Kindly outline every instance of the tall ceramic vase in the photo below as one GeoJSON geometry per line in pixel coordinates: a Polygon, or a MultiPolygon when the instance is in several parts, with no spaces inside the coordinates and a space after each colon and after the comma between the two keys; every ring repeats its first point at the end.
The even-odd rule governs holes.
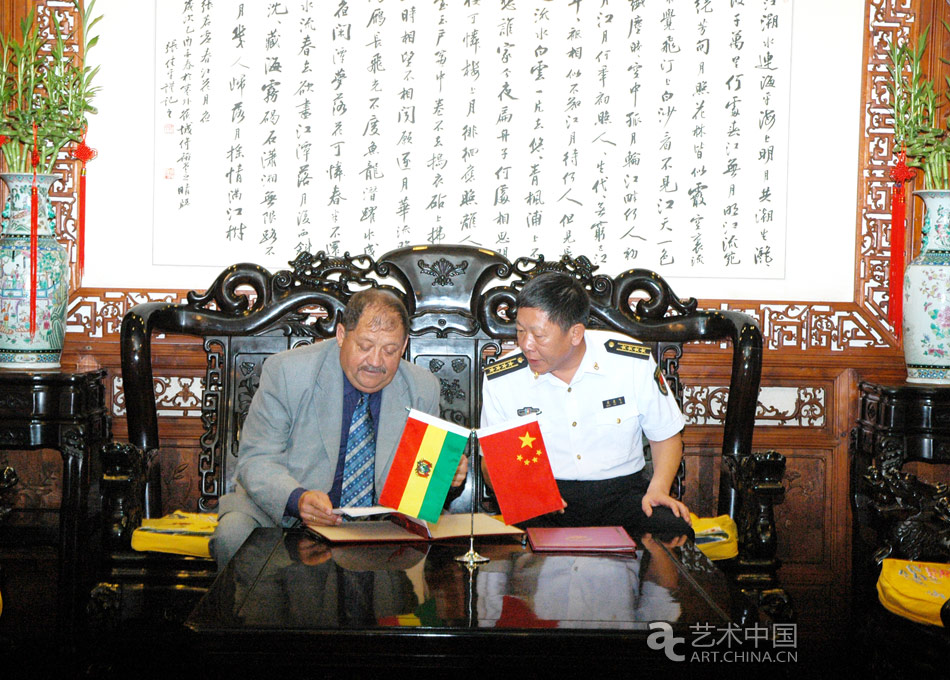
{"type": "Polygon", "coordinates": [[[950,384],[950,190],[927,190],[914,193],[924,201],[925,207],[921,253],[906,267],[904,282],[904,311],[903,324],[905,360],[909,382],[921,383],[950,384]]]}
{"type": "Polygon", "coordinates": [[[66,250],[54,237],[55,213],[49,198],[49,188],[59,178],[55,175],[41,175],[37,176],[38,196],[38,249],[37,266],[36,329],[31,336],[30,327],[31,267],[30,247],[32,174],[2,173],[0,177],[10,192],[2,213],[2,232],[0,236],[0,368],[30,369],[59,366],[65,335],[65,320],[68,291],[68,263],[66,250]]]}

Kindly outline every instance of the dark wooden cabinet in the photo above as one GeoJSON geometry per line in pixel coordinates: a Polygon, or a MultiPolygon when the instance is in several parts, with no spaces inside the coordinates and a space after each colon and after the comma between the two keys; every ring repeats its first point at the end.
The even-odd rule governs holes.
{"type": "MultiPolygon", "coordinates": [[[[63,458],[62,495],[59,515],[56,625],[59,633],[70,640],[75,638],[88,595],[93,571],[91,542],[98,540],[100,507],[98,487],[101,476],[99,450],[111,437],[111,419],[107,410],[103,382],[106,370],[76,371],[49,369],[32,371],[5,369],[0,371],[0,448],[22,450],[56,449],[63,458]]],[[[15,542],[22,539],[16,534],[7,532],[3,537],[4,542],[15,542]]],[[[16,597],[14,593],[4,593],[9,597],[16,597]]]]}
{"type": "Polygon", "coordinates": [[[856,460],[865,465],[875,462],[882,470],[902,467],[904,463],[911,461],[938,462],[950,462],[950,387],[907,383],[894,386],[863,382],[859,384],[860,408],[856,434],[856,460]]]}

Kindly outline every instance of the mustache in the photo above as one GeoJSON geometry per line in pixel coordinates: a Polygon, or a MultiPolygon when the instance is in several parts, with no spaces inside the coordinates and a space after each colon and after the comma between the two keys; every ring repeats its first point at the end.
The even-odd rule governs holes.
{"type": "Polygon", "coordinates": [[[374,366],[367,364],[362,364],[358,370],[376,374],[382,374],[384,375],[388,372],[384,366],[374,366]]]}

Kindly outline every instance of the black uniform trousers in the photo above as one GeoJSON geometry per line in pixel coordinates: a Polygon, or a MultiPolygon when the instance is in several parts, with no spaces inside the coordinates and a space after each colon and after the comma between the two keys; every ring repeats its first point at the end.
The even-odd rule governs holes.
{"type": "Polygon", "coordinates": [[[550,513],[519,524],[522,528],[539,527],[623,526],[633,538],[648,533],[661,540],[669,540],[684,534],[694,539],[693,530],[686,521],[678,517],[666,506],[654,507],[652,516],[647,517],[640,506],[650,482],[643,470],[633,474],[607,480],[585,481],[557,480],[559,491],[567,506],[563,513],[550,513]]]}

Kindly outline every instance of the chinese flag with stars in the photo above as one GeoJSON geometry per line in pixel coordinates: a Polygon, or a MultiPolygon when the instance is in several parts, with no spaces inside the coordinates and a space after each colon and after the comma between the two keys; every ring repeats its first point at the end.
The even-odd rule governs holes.
{"type": "Polygon", "coordinates": [[[499,504],[504,522],[509,525],[519,523],[537,516],[562,509],[563,504],[551,467],[536,416],[531,416],[507,421],[494,427],[478,429],[477,435],[492,487],[499,504]]]}

